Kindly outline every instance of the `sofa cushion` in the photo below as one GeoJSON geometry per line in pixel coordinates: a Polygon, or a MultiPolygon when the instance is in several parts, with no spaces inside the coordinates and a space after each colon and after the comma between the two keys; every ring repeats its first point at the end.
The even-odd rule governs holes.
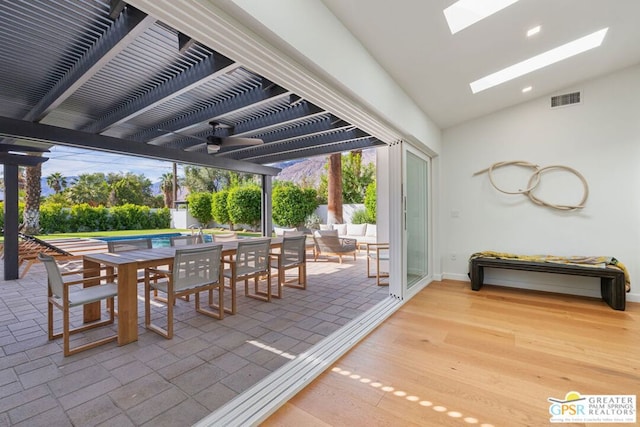
{"type": "Polygon", "coordinates": [[[338,231],[338,235],[342,236],[347,234],[347,224],[333,224],[333,229],[338,231]]]}
{"type": "Polygon", "coordinates": [[[377,235],[377,225],[375,224],[367,224],[367,227],[365,236],[370,237],[376,237],[377,235]]]}
{"type": "Polygon", "coordinates": [[[274,227],[274,232],[277,237],[281,237],[283,236],[285,231],[289,231],[289,232],[293,231],[297,231],[297,229],[295,228],[290,228],[274,227]]]}
{"type": "Polygon", "coordinates": [[[367,225],[368,224],[347,224],[346,231],[346,235],[351,236],[364,236],[366,231],[367,225]]]}
{"type": "Polygon", "coordinates": [[[332,224],[319,224],[320,230],[332,230],[333,228],[332,224]]]}
{"type": "Polygon", "coordinates": [[[316,230],[314,233],[314,235],[318,237],[327,236],[338,236],[338,230],[316,230]]]}

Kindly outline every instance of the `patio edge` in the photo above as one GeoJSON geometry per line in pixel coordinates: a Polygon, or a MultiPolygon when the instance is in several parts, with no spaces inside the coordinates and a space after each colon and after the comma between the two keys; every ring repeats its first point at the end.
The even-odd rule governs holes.
{"type": "Polygon", "coordinates": [[[328,336],[290,362],[281,367],[241,394],[195,424],[196,427],[219,426],[239,426],[256,425],[267,418],[292,397],[309,384],[329,366],[342,356],[403,305],[404,301],[390,296],[347,324],[339,330],[328,336]]]}

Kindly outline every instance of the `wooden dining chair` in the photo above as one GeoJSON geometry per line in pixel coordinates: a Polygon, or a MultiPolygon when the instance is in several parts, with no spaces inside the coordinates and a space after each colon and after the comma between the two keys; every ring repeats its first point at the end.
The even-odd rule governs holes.
{"type": "Polygon", "coordinates": [[[197,244],[202,243],[202,236],[198,234],[194,234],[192,235],[176,236],[170,237],[170,244],[172,247],[183,246],[193,245],[197,244]]]}
{"type": "Polygon", "coordinates": [[[276,253],[272,253],[272,260],[271,267],[277,269],[278,273],[278,278],[277,291],[271,296],[277,298],[281,298],[283,285],[300,289],[306,289],[306,236],[302,235],[288,237],[286,231],[280,251],[276,253]],[[287,283],[285,275],[286,270],[298,268],[298,273],[297,284],[295,278],[287,283]]]}
{"type": "MultiPolygon", "coordinates": [[[[65,282],[54,257],[40,253],[37,258],[43,263],[47,272],[48,282],[48,339],[52,340],[63,337],[63,348],[64,356],[68,356],[117,340],[117,334],[113,334],[94,341],[71,348],[70,343],[70,336],[80,332],[114,323],[114,298],[117,294],[117,284],[112,282],[94,285],[108,276],[96,276],[65,282]],[[109,310],[109,318],[103,321],[99,321],[75,328],[70,327],[70,310],[75,307],[102,301],[103,300],[110,301],[109,310]],[[54,333],[54,320],[53,309],[54,305],[63,312],[62,332],[54,333]],[[91,284],[92,286],[71,290],[72,285],[91,284]]],[[[74,270],[71,274],[84,274],[86,271],[74,270]]]]}
{"type": "Polygon", "coordinates": [[[149,268],[145,269],[145,327],[150,330],[168,339],[173,338],[173,309],[176,298],[189,295],[195,293],[195,308],[196,312],[218,319],[224,319],[224,290],[221,263],[222,245],[203,247],[177,249],[171,271],[149,268]],[[151,290],[157,290],[166,294],[167,304],[166,329],[151,322],[151,290]],[[208,291],[209,305],[208,309],[201,307],[200,298],[200,292],[208,291]],[[214,289],[218,291],[218,304],[213,304],[214,289]],[[163,280],[151,281],[159,277],[163,280]]]}
{"type": "MultiPolygon", "coordinates": [[[[148,249],[152,249],[152,243],[151,238],[138,238],[134,239],[125,239],[108,241],[107,246],[108,252],[113,253],[123,252],[135,250],[148,249]]],[[[115,271],[112,267],[107,267],[106,269],[109,280],[113,280],[115,271]]],[[[138,276],[138,283],[144,283],[144,276],[138,276]]],[[[107,301],[107,305],[111,304],[107,301]]],[[[117,316],[117,309],[116,314],[117,316]]]]}
{"type": "Polygon", "coordinates": [[[237,310],[236,287],[236,283],[241,280],[245,280],[245,296],[269,302],[271,299],[270,247],[271,242],[271,238],[263,238],[259,239],[251,239],[239,240],[236,253],[232,260],[227,259],[223,259],[223,264],[229,264],[230,268],[224,270],[223,274],[228,280],[229,284],[225,286],[231,290],[231,309],[225,309],[226,313],[235,314],[237,310]],[[261,277],[266,277],[266,291],[260,290],[259,284],[261,277]],[[249,279],[254,279],[254,284],[252,292],[249,287],[249,279]]]}
{"type": "Polygon", "coordinates": [[[212,234],[212,238],[213,242],[217,242],[215,243],[222,242],[233,241],[238,240],[238,236],[236,232],[230,232],[226,233],[222,233],[212,234]]]}
{"type": "Polygon", "coordinates": [[[152,249],[152,242],[150,238],[139,238],[135,239],[112,240],[107,242],[108,251],[113,253],[133,250],[146,249],[152,249]]]}

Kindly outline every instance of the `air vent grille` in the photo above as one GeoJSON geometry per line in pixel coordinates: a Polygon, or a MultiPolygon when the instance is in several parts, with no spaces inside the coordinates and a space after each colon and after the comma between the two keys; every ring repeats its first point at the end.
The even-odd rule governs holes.
{"type": "Polygon", "coordinates": [[[574,92],[572,93],[564,94],[551,97],[551,108],[559,107],[568,105],[577,104],[581,102],[581,92],[574,92]]]}

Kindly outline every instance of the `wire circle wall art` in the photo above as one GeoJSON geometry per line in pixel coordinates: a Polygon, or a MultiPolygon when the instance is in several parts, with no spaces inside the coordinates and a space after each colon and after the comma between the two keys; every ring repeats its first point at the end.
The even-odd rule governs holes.
{"type": "Polygon", "coordinates": [[[526,196],[534,203],[541,206],[559,210],[572,211],[584,208],[589,194],[589,190],[587,181],[581,173],[571,167],[560,165],[554,165],[542,167],[538,165],[525,161],[507,161],[494,163],[490,167],[474,173],[473,176],[479,175],[488,172],[490,182],[493,187],[500,192],[511,195],[521,194],[526,196]],[[538,186],[544,173],[553,170],[564,170],[576,176],[581,182],[583,186],[583,193],[581,201],[575,205],[550,203],[542,200],[533,193],[538,186]],[[526,188],[513,191],[504,190],[497,185],[494,179],[493,170],[507,166],[518,166],[532,169],[532,173],[530,177],[526,188]]]}

